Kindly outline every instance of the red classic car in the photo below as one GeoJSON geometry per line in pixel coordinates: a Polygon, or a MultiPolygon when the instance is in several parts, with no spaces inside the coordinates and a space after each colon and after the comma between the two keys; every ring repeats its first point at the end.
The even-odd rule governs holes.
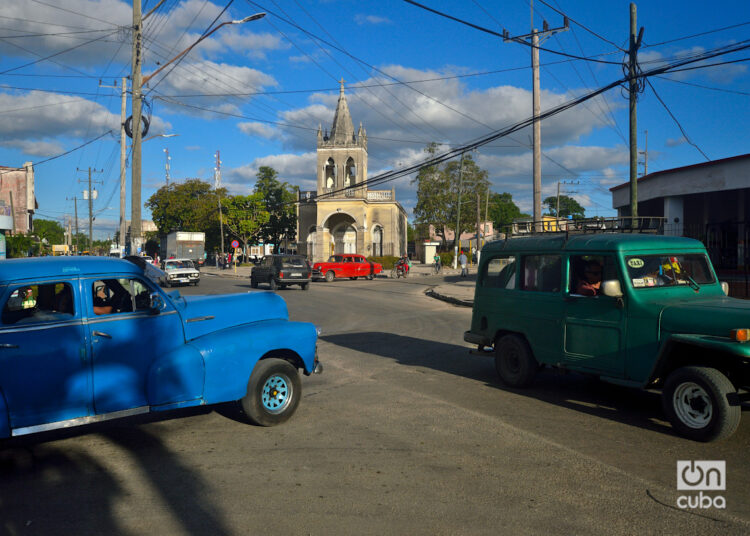
{"type": "Polygon", "coordinates": [[[313,265],[313,278],[324,278],[327,282],[331,282],[336,278],[345,278],[356,279],[360,277],[366,278],[371,280],[376,274],[381,273],[383,269],[381,264],[368,261],[364,256],[355,254],[332,255],[327,262],[318,262],[313,265]]]}

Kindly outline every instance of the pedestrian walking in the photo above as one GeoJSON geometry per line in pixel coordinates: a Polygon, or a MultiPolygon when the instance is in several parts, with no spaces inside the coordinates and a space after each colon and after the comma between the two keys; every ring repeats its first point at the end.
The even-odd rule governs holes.
{"type": "Polygon", "coordinates": [[[440,255],[436,252],[434,258],[433,257],[434,263],[434,269],[436,274],[439,274],[441,269],[441,259],[440,255]]]}
{"type": "Polygon", "coordinates": [[[461,251],[458,261],[461,266],[461,272],[460,277],[466,277],[468,276],[468,272],[467,265],[468,261],[467,257],[463,251],[461,251]]]}

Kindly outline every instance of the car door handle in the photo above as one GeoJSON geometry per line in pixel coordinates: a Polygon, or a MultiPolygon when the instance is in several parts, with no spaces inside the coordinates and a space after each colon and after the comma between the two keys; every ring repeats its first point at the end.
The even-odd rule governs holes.
{"type": "Polygon", "coordinates": [[[0,349],[15,349],[19,348],[19,346],[14,344],[10,344],[5,343],[1,344],[0,345],[0,349]]]}
{"type": "Polygon", "coordinates": [[[93,331],[93,335],[103,337],[111,340],[112,336],[106,333],[99,331],[93,331]]]}

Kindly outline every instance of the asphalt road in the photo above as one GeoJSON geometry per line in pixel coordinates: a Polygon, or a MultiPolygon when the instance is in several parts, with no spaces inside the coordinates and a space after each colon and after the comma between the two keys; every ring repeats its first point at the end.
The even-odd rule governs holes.
{"type": "MultiPolygon", "coordinates": [[[[470,310],[423,296],[432,278],[314,283],[308,292],[295,287],[281,291],[293,319],[314,322],[323,329],[319,350],[325,374],[303,378],[303,398],[294,419],[276,428],[258,428],[242,423],[232,405],[173,413],[161,419],[141,418],[12,440],[0,450],[0,530],[5,534],[433,534],[746,534],[750,533],[750,413],[731,440],[701,445],[675,436],[662,416],[658,395],[631,391],[570,375],[543,371],[532,388],[523,391],[505,388],[498,382],[491,359],[469,356],[461,335],[470,321],[470,310]],[[681,510],[677,507],[676,460],[726,460],[727,469],[726,509],[681,510]]],[[[181,289],[186,294],[250,291],[249,281],[205,276],[199,288],[181,289]]]]}

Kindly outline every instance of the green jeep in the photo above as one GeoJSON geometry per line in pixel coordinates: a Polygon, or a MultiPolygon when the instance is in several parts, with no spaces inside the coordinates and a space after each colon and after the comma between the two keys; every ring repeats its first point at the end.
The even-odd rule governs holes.
{"type": "Polygon", "coordinates": [[[500,379],[511,388],[529,386],[538,370],[546,365],[584,373],[618,385],[661,390],[663,407],[674,429],[691,440],[710,441],[729,437],[739,426],[741,410],[748,407],[750,380],[750,302],[727,297],[727,285],[718,281],[702,244],[696,240],[658,235],[605,233],[572,235],[543,234],[488,243],[482,250],[476,286],[471,328],[463,338],[479,348],[473,352],[493,356],[500,379]]]}

